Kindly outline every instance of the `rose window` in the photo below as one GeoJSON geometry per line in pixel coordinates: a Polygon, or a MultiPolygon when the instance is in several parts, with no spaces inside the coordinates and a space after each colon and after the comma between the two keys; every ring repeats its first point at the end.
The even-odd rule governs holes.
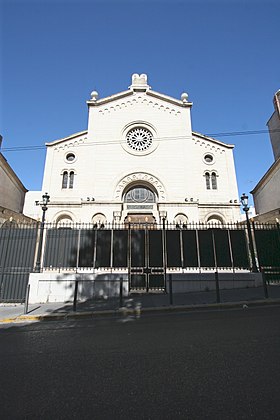
{"type": "Polygon", "coordinates": [[[152,145],[153,137],[152,133],[147,129],[145,128],[138,127],[132,129],[128,132],[126,137],[127,143],[129,147],[136,151],[144,151],[146,150],[152,145]]]}

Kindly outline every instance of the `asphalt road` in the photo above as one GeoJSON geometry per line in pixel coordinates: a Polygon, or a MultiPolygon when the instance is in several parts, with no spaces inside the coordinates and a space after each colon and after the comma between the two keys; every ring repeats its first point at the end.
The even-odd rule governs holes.
{"type": "Polygon", "coordinates": [[[93,321],[36,323],[23,326],[8,325],[0,330],[0,420],[25,419],[98,419],[254,419],[280,419],[280,306],[209,312],[145,316],[138,319],[125,318],[121,320],[111,319],[93,321]]]}

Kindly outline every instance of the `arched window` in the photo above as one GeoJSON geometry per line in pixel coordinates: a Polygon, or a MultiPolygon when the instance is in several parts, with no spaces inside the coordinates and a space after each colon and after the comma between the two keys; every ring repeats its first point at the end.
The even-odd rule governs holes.
{"type": "Polygon", "coordinates": [[[130,189],[126,193],[124,198],[124,202],[131,203],[152,203],[156,201],[155,195],[148,187],[144,186],[135,186],[130,189]]]}
{"type": "Polygon", "coordinates": [[[217,215],[211,215],[207,220],[207,224],[211,224],[220,225],[224,223],[224,222],[221,216],[217,215]]]}
{"type": "Polygon", "coordinates": [[[184,225],[186,225],[188,223],[188,219],[186,215],[182,213],[180,213],[176,215],[174,219],[174,223],[179,226],[184,225]]]}
{"type": "Polygon", "coordinates": [[[71,189],[73,188],[74,180],[74,173],[72,170],[69,175],[69,188],[71,189]]]}
{"type": "Polygon", "coordinates": [[[216,172],[207,172],[203,175],[205,176],[206,188],[207,190],[214,189],[212,190],[217,190],[217,176],[216,172]]]}
{"type": "Polygon", "coordinates": [[[210,189],[210,176],[209,172],[206,172],[205,175],[206,185],[206,189],[210,189]]]}
{"type": "Polygon", "coordinates": [[[65,171],[62,174],[62,189],[68,189],[66,188],[73,189],[74,183],[74,171],[69,171],[71,172],[65,171]]]}
{"type": "Polygon", "coordinates": [[[217,176],[215,172],[212,172],[211,177],[212,190],[213,189],[215,189],[216,191],[217,187],[217,176]]]}
{"type": "Polygon", "coordinates": [[[92,222],[94,226],[95,227],[104,228],[104,227],[106,224],[106,216],[104,214],[100,213],[96,213],[92,218],[92,222]]]}
{"type": "Polygon", "coordinates": [[[67,228],[71,227],[71,223],[74,223],[70,215],[64,214],[59,216],[56,221],[57,228],[67,228]]]}
{"type": "Polygon", "coordinates": [[[63,172],[62,183],[62,189],[66,189],[68,184],[68,172],[66,171],[63,172]]]}

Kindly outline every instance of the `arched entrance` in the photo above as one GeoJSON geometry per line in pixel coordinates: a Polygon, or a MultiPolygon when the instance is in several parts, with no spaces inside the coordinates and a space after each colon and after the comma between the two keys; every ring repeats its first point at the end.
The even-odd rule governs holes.
{"type": "Polygon", "coordinates": [[[126,212],[127,212],[123,222],[126,224],[138,224],[140,225],[145,224],[149,224],[156,225],[156,220],[154,214],[156,210],[157,195],[153,188],[148,185],[144,184],[137,184],[130,185],[125,191],[123,197],[126,212]]]}

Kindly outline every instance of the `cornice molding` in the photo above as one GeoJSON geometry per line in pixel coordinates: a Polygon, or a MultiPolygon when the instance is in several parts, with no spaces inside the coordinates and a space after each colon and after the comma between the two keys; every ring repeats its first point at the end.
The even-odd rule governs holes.
{"type": "Polygon", "coordinates": [[[53,146],[53,145],[61,143],[66,141],[75,139],[80,137],[80,138],[88,133],[88,132],[89,131],[85,130],[77,133],[75,133],[66,137],[55,140],[54,141],[45,143],[46,146],[53,146]]]}

